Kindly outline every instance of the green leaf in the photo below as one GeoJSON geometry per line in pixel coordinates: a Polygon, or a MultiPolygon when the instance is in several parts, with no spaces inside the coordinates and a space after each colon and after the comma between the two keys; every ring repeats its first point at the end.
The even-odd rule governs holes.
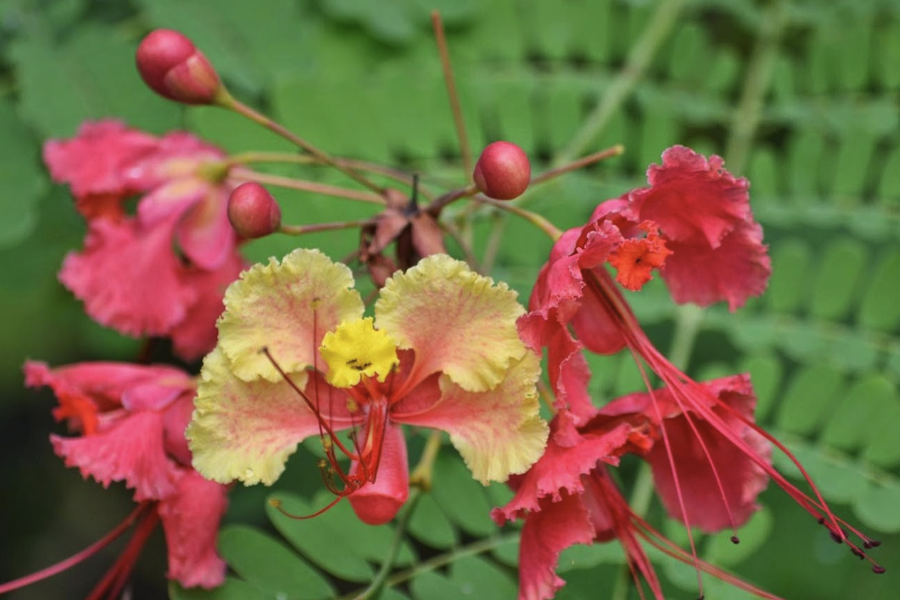
{"type": "Polygon", "coordinates": [[[32,234],[37,224],[37,209],[40,196],[47,192],[47,179],[37,165],[40,151],[31,133],[18,118],[10,101],[4,96],[0,96],[0,139],[5,140],[0,147],[0,212],[4,216],[0,220],[0,247],[14,246],[32,234]]]}
{"type": "MultiPolygon", "coordinates": [[[[338,505],[327,512],[314,518],[298,520],[289,518],[267,503],[266,512],[276,529],[309,560],[328,572],[348,581],[367,583],[374,577],[374,570],[361,554],[352,540],[343,530],[354,516],[344,515],[345,522],[338,528],[327,519],[328,512],[338,509],[338,505]]],[[[311,503],[291,494],[275,493],[270,498],[282,501],[282,509],[290,514],[302,516],[310,515],[322,508],[331,500],[321,497],[311,503]]]]}
{"type": "Polygon", "coordinates": [[[285,599],[312,600],[331,597],[333,591],[326,579],[280,542],[255,529],[240,525],[232,525],[221,530],[219,536],[219,550],[229,566],[248,583],[262,591],[285,599]]]}
{"type": "Polygon", "coordinates": [[[738,533],[740,543],[736,545],[731,541],[731,531],[723,532],[708,537],[705,543],[703,555],[704,560],[712,564],[732,567],[749,558],[766,542],[773,528],[773,518],[770,510],[766,507],[756,512],[746,524],[739,528],[738,533]]]}
{"type": "Polygon", "coordinates": [[[431,494],[425,494],[419,499],[418,504],[409,521],[409,533],[418,540],[428,545],[436,548],[445,549],[455,546],[458,542],[458,538],[456,530],[452,525],[431,494]]]}
{"type": "Polygon", "coordinates": [[[159,133],[176,126],[181,109],[175,104],[162,99],[145,87],[137,74],[133,57],[138,42],[126,38],[111,28],[92,24],[76,28],[63,41],[53,38],[47,24],[41,20],[40,11],[35,11],[27,22],[29,35],[16,39],[11,51],[21,70],[20,84],[20,104],[23,117],[38,128],[45,136],[72,136],[81,122],[87,119],[122,118],[131,126],[159,133]]]}
{"type": "Polygon", "coordinates": [[[175,581],[169,581],[169,600],[268,600],[269,596],[244,581],[228,576],[222,586],[209,590],[198,588],[185,589],[175,581]]]}
{"type": "Polygon", "coordinates": [[[431,493],[448,518],[470,534],[478,536],[487,536],[496,531],[496,527],[490,517],[491,506],[488,502],[482,486],[476,482],[457,454],[444,451],[436,459],[434,469],[434,486],[431,493]]]}
{"type": "Polygon", "coordinates": [[[452,563],[450,570],[450,579],[458,588],[461,596],[469,596],[477,598],[512,598],[516,596],[517,587],[512,578],[509,571],[498,567],[481,557],[477,556],[468,556],[452,563]]]}
{"type": "Polygon", "coordinates": [[[900,322],[900,304],[897,300],[900,295],[900,279],[897,275],[900,271],[900,251],[895,248],[890,250],[883,256],[871,277],[871,282],[863,297],[860,309],[860,324],[866,327],[881,330],[894,330],[900,322]]]}
{"type": "Polygon", "coordinates": [[[841,395],[843,378],[839,373],[825,365],[807,367],[793,378],[782,399],[782,404],[777,416],[776,422],[779,428],[793,433],[810,435],[815,432],[818,426],[829,413],[832,405],[841,395]]]}

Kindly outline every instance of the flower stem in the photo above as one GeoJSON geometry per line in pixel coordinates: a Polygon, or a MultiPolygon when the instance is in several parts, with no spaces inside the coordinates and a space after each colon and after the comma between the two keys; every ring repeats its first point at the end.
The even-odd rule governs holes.
{"type": "Polygon", "coordinates": [[[407,526],[419,500],[425,492],[423,489],[414,487],[403,512],[398,521],[396,529],[384,561],[375,577],[367,588],[353,597],[359,600],[377,598],[387,581],[388,576],[394,565],[404,538],[407,526]]]}
{"type": "Polygon", "coordinates": [[[344,221],[315,224],[294,226],[290,225],[281,225],[279,232],[284,234],[297,236],[302,235],[321,232],[356,228],[357,227],[364,227],[376,223],[375,219],[366,219],[351,221],[344,221]]]}
{"type": "Polygon", "coordinates": [[[746,165],[749,149],[759,122],[763,104],[776,60],[779,54],[779,40],[788,20],[787,3],[782,0],[777,0],[770,3],[764,16],[760,21],[760,27],[753,53],[747,70],[742,93],[737,109],[733,115],[731,131],[726,146],[725,157],[732,172],[742,172],[746,165]]]}
{"type": "Polygon", "coordinates": [[[435,430],[430,434],[418,463],[410,475],[410,485],[418,489],[429,492],[432,486],[433,474],[433,466],[442,444],[442,435],[441,431],[435,430]]]}
{"type": "Polygon", "coordinates": [[[231,110],[266,128],[294,144],[321,162],[342,172],[365,187],[380,195],[384,190],[354,169],[332,158],[329,154],[313,145],[304,139],[288,130],[273,120],[229,95],[218,100],[218,105],[231,110]]]}
{"type": "Polygon", "coordinates": [[[454,78],[444,31],[442,19],[438,10],[433,10],[431,16],[435,39],[440,57],[442,69],[460,149],[464,170],[467,178],[473,171],[473,160],[467,136],[459,98],[454,78]]]}
{"type": "Polygon", "coordinates": [[[252,181],[263,184],[267,184],[284,188],[310,192],[364,202],[384,205],[385,201],[383,197],[369,192],[354,190],[287,177],[258,172],[241,168],[237,168],[231,171],[233,178],[240,181],[252,181]]]}
{"type": "Polygon", "coordinates": [[[567,146],[555,157],[554,164],[566,163],[589,147],[608,123],[614,114],[630,94],[643,75],[660,46],[678,22],[679,15],[686,0],[662,0],[659,6],[629,54],[624,65],[602,96],[592,113],[586,118],[581,128],[567,146]]]}

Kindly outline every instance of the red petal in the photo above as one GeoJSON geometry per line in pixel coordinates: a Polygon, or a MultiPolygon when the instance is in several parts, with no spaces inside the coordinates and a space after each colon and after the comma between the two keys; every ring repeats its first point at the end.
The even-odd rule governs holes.
{"type": "Polygon", "coordinates": [[[219,525],[227,507],[226,487],[207,480],[191,469],[185,471],[179,482],[175,493],[161,502],[158,509],[164,529],[168,551],[168,577],[177,581],[186,587],[200,586],[208,589],[222,584],[225,576],[226,565],[216,552],[216,543],[219,525]]]}

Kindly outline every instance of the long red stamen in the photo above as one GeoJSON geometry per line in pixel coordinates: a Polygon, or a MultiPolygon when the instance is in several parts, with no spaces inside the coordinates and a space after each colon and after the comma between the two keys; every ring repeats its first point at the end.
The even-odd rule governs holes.
{"type": "Polygon", "coordinates": [[[124,587],[133,571],[134,567],[147,540],[152,533],[159,521],[159,515],[154,501],[150,509],[141,519],[133,535],[129,540],[125,548],[116,561],[90,594],[86,600],[98,600],[105,598],[112,600],[120,597],[120,593],[124,587]]]}
{"type": "Polygon", "coordinates": [[[64,571],[76,565],[95,554],[107,546],[125,532],[148,508],[148,503],[142,503],[137,506],[121,523],[99,540],[76,554],[51,566],[45,568],[40,571],[0,585],[0,595],[4,594],[48,578],[64,571]]]}

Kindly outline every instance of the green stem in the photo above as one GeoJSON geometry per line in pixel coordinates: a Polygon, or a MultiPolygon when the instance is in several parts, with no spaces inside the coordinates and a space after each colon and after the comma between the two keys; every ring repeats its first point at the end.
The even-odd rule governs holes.
{"type": "Polygon", "coordinates": [[[597,105],[568,145],[555,157],[554,164],[562,164],[570,161],[591,145],[608,123],[614,114],[630,94],[643,75],[660,46],[678,22],[678,18],[686,0],[662,0],[653,16],[630,52],[624,65],[610,85],[604,92],[597,105]]]}
{"type": "Polygon", "coordinates": [[[737,109],[734,115],[725,154],[727,164],[732,172],[741,172],[745,169],[750,147],[760,120],[764,100],[778,53],[780,37],[788,21],[787,3],[783,0],[775,0],[769,4],[766,13],[760,21],[760,29],[744,82],[742,95],[737,109]]]}
{"type": "Polygon", "coordinates": [[[305,225],[281,225],[279,232],[284,234],[297,236],[302,235],[327,231],[331,231],[364,227],[375,224],[376,220],[372,218],[352,221],[333,222],[305,225]]]}
{"type": "Polygon", "coordinates": [[[357,595],[352,596],[358,600],[365,600],[377,598],[387,581],[388,576],[392,569],[399,553],[410,518],[424,492],[419,488],[413,488],[403,513],[399,520],[390,546],[378,572],[368,587],[357,595]]]}
{"type": "Polygon", "coordinates": [[[502,536],[490,537],[459,548],[450,552],[434,557],[388,578],[384,584],[388,587],[392,587],[409,580],[425,572],[432,571],[465,557],[475,555],[492,550],[507,543],[519,543],[519,533],[502,536]]]}
{"type": "Polygon", "coordinates": [[[314,146],[307,141],[256,110],[234,98],[225,92],[217,103],[221,107],[232,110],[237,113],[266,128],[294,144],[321,162],[342,172],[359,183],[377,194],[382,195],[384,190],[359,172],[336,160],[324,151],[314,146]]]}
{"type": "Polygon", "coordinates": [[[276,175],[254,171],[242,168],[236,168],[231,171],[232,178],[239,181],[252,181],[284,188],[315,193],[357,201],[383,205],[385,201],[383,197],[369,192],[344,188],[276,175]]]}

